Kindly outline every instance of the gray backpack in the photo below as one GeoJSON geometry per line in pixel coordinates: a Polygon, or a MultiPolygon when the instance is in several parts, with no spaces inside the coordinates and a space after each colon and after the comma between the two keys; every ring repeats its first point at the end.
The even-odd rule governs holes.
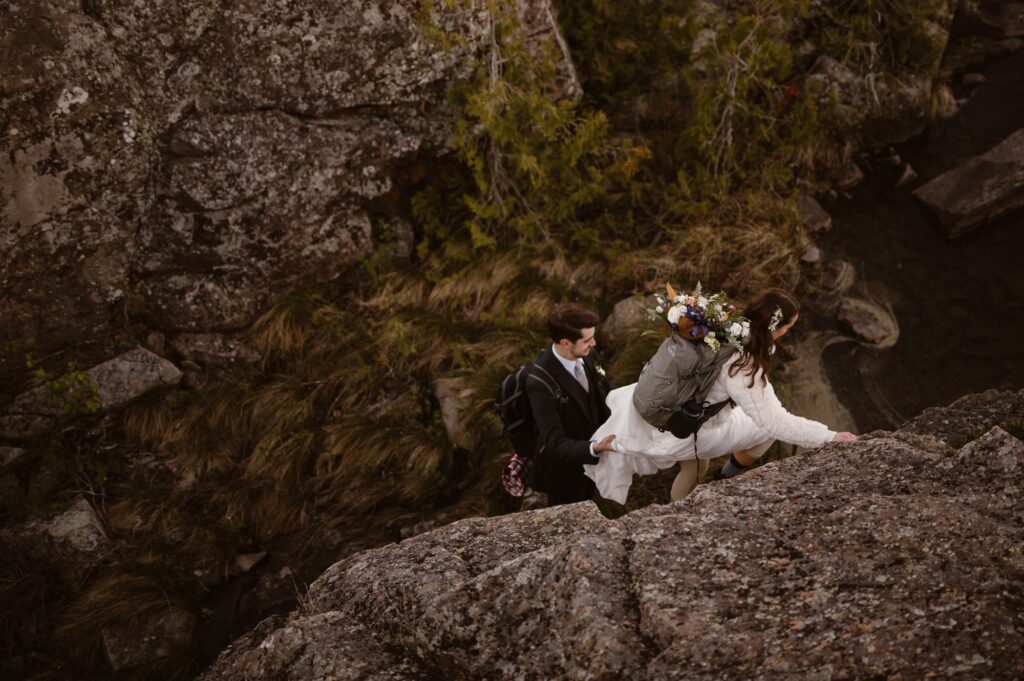
{"type": "Polygon", "coordinates": [[[673,332],[661,345],[650,361],[645,365],[633,394],[633,404],[645,421],[657,428],[670,431],[678,437],[687,437],[697,431],[704,422],[723,408],[729,401],[711,405],[706,403],[706,398],[722,366],[734,356],[737,351],[732,346],[724,345],[716,352],[703,342],[688,340],[673,332]]]}

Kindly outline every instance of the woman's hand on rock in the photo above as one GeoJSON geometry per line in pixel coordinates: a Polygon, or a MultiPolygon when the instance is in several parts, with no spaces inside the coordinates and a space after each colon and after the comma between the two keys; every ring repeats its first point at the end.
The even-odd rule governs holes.
{"type": "Polygon", "coordinates": [[[614,447],[612,443],[616,436],[615,434],[610,434],[594,445],[594,452],[599,453],[606,451],[613,451],[614,447]]]}
{"type": "Polygon", "coordinates": [[[859,438],[857,435],[850,432],[844,432],[837,432],[835,436],[833,437],[832,442],[853,442],[858,440],[859,438]]]}

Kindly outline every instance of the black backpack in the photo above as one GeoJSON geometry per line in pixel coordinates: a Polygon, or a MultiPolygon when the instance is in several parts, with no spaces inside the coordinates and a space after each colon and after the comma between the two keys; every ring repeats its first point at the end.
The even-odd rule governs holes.
{"type": "Polygon", "coordinates": [[[512,495],[519,497],[526,493],[534,456],[539,452],[536,429],[527,392],[528,381],[537,381],[544,385],[561,407],[567,400],[552,376],[545,369],[533,362],[521,366],[505,377],[500,386],[495,406],[503,425],[502,435],[511,443],[514,454],[502,472],[503,487],[512,495]]]}

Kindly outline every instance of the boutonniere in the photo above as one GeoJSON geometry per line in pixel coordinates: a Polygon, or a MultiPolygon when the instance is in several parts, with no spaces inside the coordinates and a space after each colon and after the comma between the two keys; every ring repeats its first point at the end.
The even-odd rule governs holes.
{"type": "Polygon", "coordinates": [[[600,364],[594,363],[593,367],[595,371],[600,377],[605,378],[606,376],[606,372],[604,368],[600,364]]]}

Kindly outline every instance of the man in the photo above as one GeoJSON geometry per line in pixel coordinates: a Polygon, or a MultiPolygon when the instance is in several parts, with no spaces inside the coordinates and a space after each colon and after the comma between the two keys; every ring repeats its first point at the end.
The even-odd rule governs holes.
{"type": "Polygon", "coordinates": [[[594,490],[594,482],[584,475],[583,465],[597,462],[603,452],[612,450],[613,434],[596,443],[590,437],[610,413],[605,403],[608,388],[594,368],[590,350],[597,344],[594,337],[598,319],[595,314],[577,306],[566,305],[554,308],[547,321],[553,345],[537,356],[532,374],[542,380],[527,380],[527,391],[537,431],[538,451],[534,458],[531,488],[547,493],[550,506],[589,500],[594,490]],[[547,387],[552,380],[559,387],[555,392],[547,387]]]}

